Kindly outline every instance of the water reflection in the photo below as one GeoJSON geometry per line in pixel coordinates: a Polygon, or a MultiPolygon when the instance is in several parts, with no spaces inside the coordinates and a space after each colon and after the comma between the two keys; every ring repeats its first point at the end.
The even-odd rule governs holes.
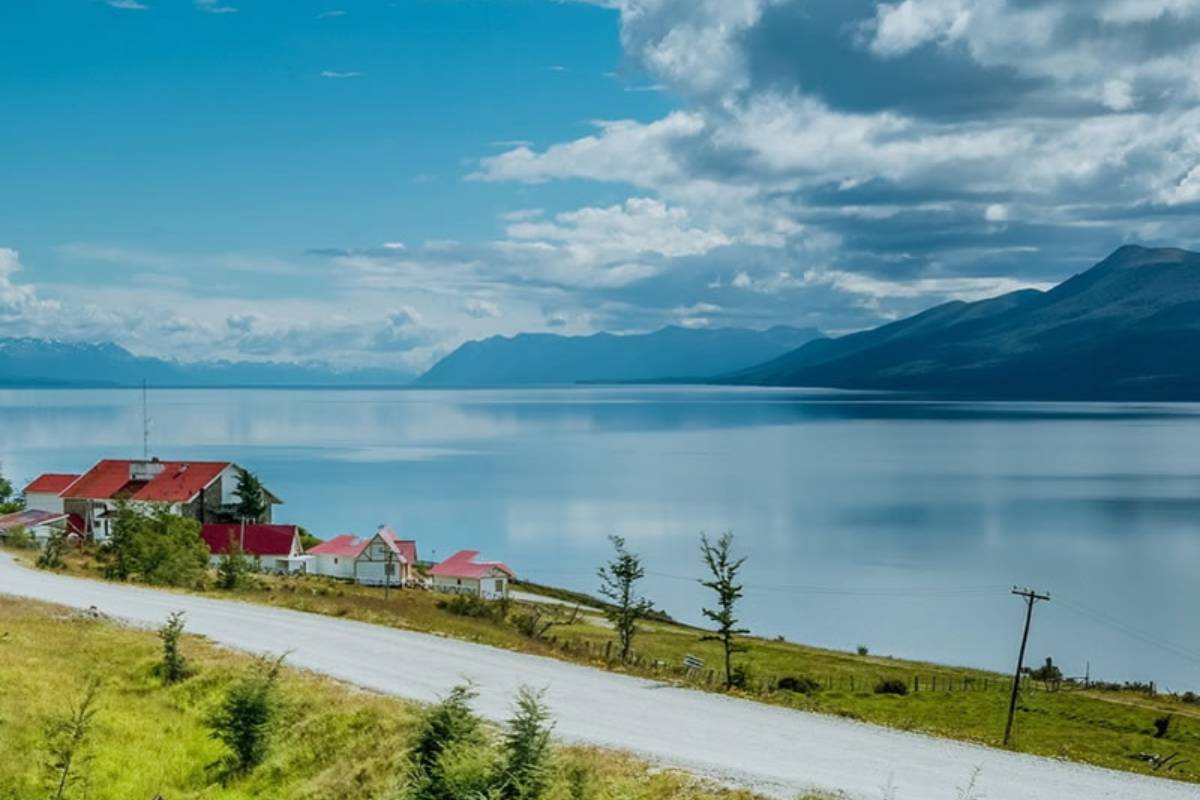
{"type": "MultiPolygon", "coordinates": [[[[256,470],[286,502],[280,514],[325,536],[388,523],[419,539],[427,556],[471,545],[510,562],[531,577],[591,591],[609,533],[621,533],[648,558],[654,599],[682,618],[696,622],[703,593],[690,578],[698,574],[697,533],[734,530],[748,555],[746,613],[755,630],[827,645],[1007,668],[1021,619],[1005,588],[1013,582],[1047,588],[1068,601],[1039,612],[1030,654],[1111,678],[1153,679],[1174,686],[1200,686],[1195,662],[1153,649],[1071,612],[1066,603],[1107,611],[1137,629],[1200,652],[1200,582],[1200,405],[924,403],[907,398],[816,391],[591,387],[502,391],[348,391],[186,390],[151,392],[152,450],[163,457],[232,458],[256,470]],[[879,589],[909,590],[885,597],[879,589]]],[[[99,458],[140,455],[142,421],[139,391],[0,391],[0,460],[14,478],[85,467],[99,458]]]]}

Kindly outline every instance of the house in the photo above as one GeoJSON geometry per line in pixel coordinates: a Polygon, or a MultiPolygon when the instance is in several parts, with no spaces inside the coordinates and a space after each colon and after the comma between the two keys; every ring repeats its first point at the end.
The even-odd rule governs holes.
{"type": "Polygon", "coordinates": [[[78,474],[51,473],[42,475],[25,487],[26,509],[60,513],[64,511],[62,492],[79,478],[78,474]]]}
{"type": "MultiPolygon", "coordinates": [[[[146,460],[102,460],[86,472],[69,481],[70,475],[50,474],[41,476],[25,488],[27,502],[33,496],[33,508],[50,511],[62,511],[76,516],[81,520],[83,533],[101,541],[106,540],[111,532],[111,516],[121,501],[146,508],[160,507],[203,523],[220,521],[228,517],[227,509],[237,502],[236,488],[243,469],[231,462],[165,461],[154,458],[146,460]]],[[[254,522],[270,522],[271,506],[283,502],[267,491],[268,508],[265,518],[254,522]]]]}
{"type": "Polygon", "coordinates": [[[369,538],[361,539],[351,534],[340,535],[308,550],[307,555],[313,557],[310,573],[349,580],[366,585],[410,586],[415,580],[414,566],[418,558],[415,541],[399,539],[389,527],[382,526],[369,538]]]}
{"type": "Polygon", "coordinates": [[[222,523],[204,525],[201,530],[201,536],[209,548],[213,565],[218,564],[223,556],[229,552],[234,543],[238,544],[244,555],[256,562],[261,570],[289,574],[307,572],[312,559],[304,554],[300,539],[298,526],[292,525],[222,523]]]}
{"type": "Polygon", "coordinates": [[[61,511],[55,512],[36,509],[29,509],[22,511],[0,516],[0,541],[6,541],[10,532],[16,529],[23,529],[37,541],[38,545],[42,546],[56,533],[78,534],[77,521],[73,521],[69,515],[61,511]]]}
{"type": "Polygon", "coordinates": [[[431,568],[429,572],[431,587],[436,590],[456,593],[473,594],[482,597],[507,597],[509,581],[516,577],[514,572],[506,565],[500,562],[481,562],[475,560],[479,553],[473,550],[464,550],[456,553],[444,561],[431,568]]]}

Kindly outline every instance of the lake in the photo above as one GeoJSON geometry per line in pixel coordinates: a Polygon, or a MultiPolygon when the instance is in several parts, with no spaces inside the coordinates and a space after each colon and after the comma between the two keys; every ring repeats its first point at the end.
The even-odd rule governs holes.
{"type": "MultiPolygon", "coordinates": [[[[151,390],[151,453],[164,458],[233,460],[255,471],[286,502],[275,515],[324,537],[345,532],[365,534],[384,522],[418,543],[422,558],[441,558],[468,546],[507,563],[531,580],[594,592],[596,567],[609,555],[608,534],[621,534],[646,561],[645,592],[670,614],[695,623],[708,596],[693,580],[701,574],[698,534],[732,530],[746,561],[744,619],[756,633],[825,646],[1007,670],[1015,660],[1023,618],[1023,601],[1008,594],[1013,583],[1051,592],[1054,599],[1035,610],[1028,661],[1053,656],[1067,674],[1115,680],[1153,680],[1172,690],[1200,687],[1200,405],[1141,405],[918,402],[799,390],[601,387],[470,391],[374,390],[151,390]]],[[[140,457],[142,448],[141,392],[129,390],[4,390],[0,392],[0,463],[16,484],[43,471],[81,471],[103,457],[140,457]]]]}

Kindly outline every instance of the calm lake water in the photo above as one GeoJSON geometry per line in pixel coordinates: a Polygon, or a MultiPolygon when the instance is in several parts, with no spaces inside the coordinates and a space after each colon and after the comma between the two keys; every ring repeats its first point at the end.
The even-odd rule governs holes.
{"type": "MultiPolygon", "coordinates": [[[[696,622],[707,595],[693,580],[700,572],[698,533],[732,530],[746,562],[744,616],[756,633],[844,649],[863,644],[878,653],[1011,670],[1024,608],[1008,591],[1013,583],[1050,591],[1055,599],[1036,610],[1029,654],[1034,663],[1050,655],[1071,675],[1148,680],[1173,689],[1200,687],[1200,405],[992,404],[899,402],[806,391],[669,388],[565,388],[498,391],[159,390],[151,392],[152,452],[164,458],[232,459],[258,472],[268,487],[286,500],[276,519],[301,524],[321,536],[368,532],[382,522],[417,540],[423,558],[438,558],[468,546],[505,561],[529,579],[591,591],[611,533],[625,536],[653,574],[645,581],[646,594],[678,618],[696,622]]],[[[0,390],[0,463],[16,483],[44,471],[79,471],[102,457],[138,457],[141,452],[141,392],[120,390],[0,390]]]]}

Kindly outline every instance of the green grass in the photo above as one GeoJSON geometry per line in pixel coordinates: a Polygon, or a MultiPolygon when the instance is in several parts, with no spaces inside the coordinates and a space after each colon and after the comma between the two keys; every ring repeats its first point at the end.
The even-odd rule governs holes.
{"type": "MultiPolygon", "coordinates": [[[[751,671],[748,689],[739,693],[761,701],[992,746],[1000,746],[1008,703],[1008,677],[983,671],[815,648],[779,641],[748,637],[743,640],[749,651],[736,657],[751,671]],[[771,688],[783,676],[812,677],[825,688],[808,696],[771,688]],[[873,687],[882,679],[919,680],[921,690],[902,697],[874,694],[873,687]]],[[[531,640],[509,623],[454,615],[438,607],[445,596],[423,591],[392,591],[387,599],[381,590],[316,578],[265,578],[259,588],[234,593],[212,592],[208,594],[444,635],[636,674],[649,675],[706,690],[718,690],[715,674],[683,675],[680,666],[685,654],[697,655],[713,668],[722,660],[718,643],[700,641],[700,631],[673,623],[648,620],[635,641],[638,663],[614,664],[604,658],[605,646],[615,638],[595,614],[573,625],[552,627],[546,640],[531,640]]],[[[1076,689],[1053,692],[1028,681],[1021,695],[1012,749],[1186,781],[1200,782],[1200,707],[1169,696],[1150,696],[1132,691],[1105,692],[1076,689]],[[1137,755],[1177,753],[1188,762],[1170,771],[1157,771],[1137,755]],[[1154,719],[1167,713],[1173,716],[1168,738],[1154,739],[1154,719]]],[[[71,572],[97,577],[96,564],[89,559],[76,557],[70,561],[71,572]]],[[[572,594],[539,587],[520,586],[561,599],[574,598],[572,594]]]]}
{"type": "MultiPolygon", "coordinates": [[[[70,796],[100,800],[187,799],[360,800],[403,797],[406,748],[422,709],[418,705],[361,691],[316,676],[285,670],[280,687],[281,709],[267,761],[247,775],[224,785],[208,766],[223,758],[222,746],[210,738],[203,721],[233,680],[253,668],[253,659],[226,651],[193,637],[186,637],[183,650],[196,671],[191,678],[168,687],[154,674],[161,647],[154,633],[120,627],[52,606],[0,596],[0,798],[12,800],[53,796],[46,790],[45,726],[68,711],[92,676],[100,679],[99,708],[91,740],[86,792],[81,784],[70,796]]],[[[669,797],[684,800],[752,800],[750,793],[721,790],[683,773],[650,768],[632,757],[592,748],[559,748],[553,753],[553,779],[545,800],[567,800],[570,773],[584,772],[590,800],[656,800],[669,797]]]]}

